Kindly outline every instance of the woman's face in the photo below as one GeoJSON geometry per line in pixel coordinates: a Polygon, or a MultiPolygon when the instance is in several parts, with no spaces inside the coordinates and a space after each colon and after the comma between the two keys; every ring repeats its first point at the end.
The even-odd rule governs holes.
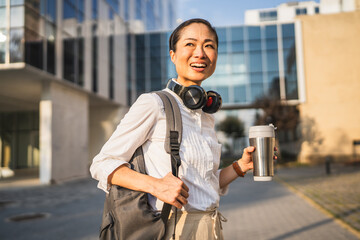
{"type": "Polygon", "coordinates": [[[178,76],[177,81],[184,86],[196,85],[200,86],[201,82],[212,75],[215,71],[217,58],[217,48],[215,36],[208,28],[207,26],[201,23],[193,23],[183,28],[180,33],[180,37],[176,45],[176,52],[170,50],[170,56],[172,61],[175,65],[178,76]]]}

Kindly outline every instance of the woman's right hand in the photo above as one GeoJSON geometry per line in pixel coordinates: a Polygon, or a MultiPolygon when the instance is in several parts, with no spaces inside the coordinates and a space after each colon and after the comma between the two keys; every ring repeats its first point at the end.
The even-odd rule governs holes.
{"type": "Polygon", "coordinates": [[[158,179],[156,183],[153,191],[151,194],[156,197],[162,201],[172,205],[181,210],[182,206],[187,204],[187,199],[189,196],[189,192],[188,194],[189,189],[183,181],[176,177],[170,172],[166,175],[166,176],[160,179],[158,179]]]}

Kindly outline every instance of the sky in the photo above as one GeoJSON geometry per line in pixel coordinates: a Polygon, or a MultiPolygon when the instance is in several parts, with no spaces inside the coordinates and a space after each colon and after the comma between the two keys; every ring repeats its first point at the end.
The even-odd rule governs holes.
{"type": "MultiPolygon", "coordinates": [[[[295,2],[288,0],[178,0],[179,11],[178,12],[178,18],[182,20],[199,17],[208,20],[214,27],[240,25],[244,24],[244,15],[246,10],[254,9],[273,8],[283,3],[288,2],[295,2]]],[[[298,0],[297,2],[305,1],[303,0],[298,0]]],[[[314,0],[315,2],[319,2],[319,0],[314,0]]]]}

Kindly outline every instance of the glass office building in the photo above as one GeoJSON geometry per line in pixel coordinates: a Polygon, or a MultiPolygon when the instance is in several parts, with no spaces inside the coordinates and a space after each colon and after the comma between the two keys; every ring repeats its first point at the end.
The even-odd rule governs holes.
{"type": "Polygon", "coordinates": [[[74,171],[62,171],[68,178],[88,174],[88,162],[97,146],[92,146],[96,135],[103,135],[89,127],[89,125],[101,125],[93,121],[105,121],[97,116],[106,116],[97,112],[109,107],[109,113],[127,105],[126,89],[127,63],[126,35],[130,32],[144,32],[156,30],[167,30],[174,27],[176,21],[175,10],[177,1],[167,0],[88,0],[0,0],[0,178],[4,177],[2,169],[40,168],[40,175],[46,176],[44,182],[65,178],[53,168],[66,169],[65,162],[73,158],[75,162],[83,161],[83,165],[69,169],[80,169],[81,173],[74,171]],[[71,151],[72,146],[78,143],[83,146],[71,151]],[[85,134],[70,135],[78,130],[85,134]],[[75,129],[71,130],[78,122],[83,123],[75,129]],[[60,157],[67,150],[69,155],[60,157]],[[45,134],[51,139],[45,141],[45,134]],[[43,107],[49,102],[48,108],[43,107]],[[41,165],[47,167],[42,169],[41,165]]]}
{"type": "MultiPolygon", "coordinates": [[[[292,101],[299,101],[299,93],[297,73],[297,64],[295,34],[295,23],[290,23],[256,26],[237,26],[216,28],[219,38],[218,59],[216,71],[210,78],[203,82],[204,88],[215,90],[221,94],[225,108],[237,108],[248,107],[258,99],[265,96],[277,99],[292,101]]],[[[168,79],[176,76],[175,68],[169,57],[168,42],[171,32],[160,32],[156,33],[136,34],[128,36],[128,49],[133,49],[133,53],[129,52],[128,59],[129,64],[128,79],[129,103],[133,102],[139,94],[164,87],[168,79]]]]}

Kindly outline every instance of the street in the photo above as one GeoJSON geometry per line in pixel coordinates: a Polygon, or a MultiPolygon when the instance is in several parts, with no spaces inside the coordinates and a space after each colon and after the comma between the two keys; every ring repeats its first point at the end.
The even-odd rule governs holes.
{"type": "MultiPolygon", "coordinates": [[[[0,240],[30,240],[97,239],[101,218],[104,197],[104,193],[96,187],[97,182],[90,179],[85,179],[57,185],[29,187],[21,189],[0,190],[0,240]],[[29,215],[35,213],[39,215],[29,215]]],[[[244,179],[238,179],[231,184],[229,194],[221,198],[220,211],[229,220],[223,224],[224,238],[229,240],[244,239],[321,239],[334,240],[345,239],[349,240],[358,238],[326,215],[312,206],[303,199],[289,190],[283,185],[277,181],[267,182],[253,182],[252,177],[249,173],[244,179]]]]}

